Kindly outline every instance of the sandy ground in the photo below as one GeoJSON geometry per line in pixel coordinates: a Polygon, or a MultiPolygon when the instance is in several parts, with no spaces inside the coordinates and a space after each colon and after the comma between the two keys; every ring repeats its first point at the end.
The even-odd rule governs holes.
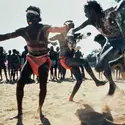
{"type": "MultiPolygon", "coordinates": [[[[49,81],[48,86],[48,91],[45,102],[43,108],[43,112],[46,118],[42,124],[40,120],[37,113],[38,101],[39,88],[39,84],[30,84],[25,86],[25,93],[23,103],[23,120],[21,121],[13,117],[15,117],[17,113],[16,102],[15,89],[16,91],[16,84],[13,85],[4,83],[0,85],[0,125],[113,125],[113,123],[112,123],[107,120],[104,119],[106,118],[112,120],[115,124],[116,125],[125,124],[125,82],[121,80],[117,80],[116,83],[118,87],[115,94],[111,97],[107,96],[108,88],[108,83],[105,85],[100,87],[96,87],[94,83],[91,79],[84,81],[74,99],[74,102],[69,102],[68,99],[73,87],[75,83],[68,80],[61,83],[57,83],[55,82],[49,81]]],[[[66,77],[69,77],[68,73],[66,77]]],[[[98,74],[95,75],[98,77],[98,74]]]]}

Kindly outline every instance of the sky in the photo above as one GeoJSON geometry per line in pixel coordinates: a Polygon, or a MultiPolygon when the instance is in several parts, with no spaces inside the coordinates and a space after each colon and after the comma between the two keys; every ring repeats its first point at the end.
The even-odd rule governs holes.
{"type": "MultiPolygon", "coordinates": [[[[39,7],[41,10],[42,23],[47,24],[54,26],[62,26],[65,21],[71,19],[69,20],[73,20],[75,24],[75,26],[79,26],[82,22],[86,20],[86,18],[84,14],[84,10],[83,7],[87,1],[88,0],[20,0],[2,0],[0,6],[0,34],[3,34],[10,33],[18,29],[19,28],[27,26],[26,17],[26,13],[25,11],[30,5],[39,7]]],[[[78,46],[82,47],[81,48],[82,54],[83,52],[85,56],[89,54],[92,50],[100,48],[100,46],[96,43],[93,40],[95,35],[96,35],[99,33],[95,28],[91,26],[87,26],[87,27],[81,30],[80,32],[83,33],[91,32],[92,34],[89,38],[82,40],[79,42],[78,46]]],[[[6,51],[14,49],[14,48],[22,52],[24,47],[26,44],[25,40],[21,37],[17,37],[19,38],[10,39],[5,41],[0,42],[0,46],[3,46],[6,51]]],[[[103,9],[105,9],[113,5],[113,0],[97,0],[101,5],[103,9]]],[[[54,35],[55,34],[50,34],[50,36],[54,35]]]]}

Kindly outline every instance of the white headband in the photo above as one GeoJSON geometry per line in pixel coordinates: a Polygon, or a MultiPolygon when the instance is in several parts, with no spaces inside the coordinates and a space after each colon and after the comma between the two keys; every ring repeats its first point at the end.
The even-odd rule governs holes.
{"type": "Polygon", "coordinates": [[[35,15],[39,15],[39,13],[33,10],[29,10],[28,9],[27,14],[30,13],[31,13],[35,15]]]}

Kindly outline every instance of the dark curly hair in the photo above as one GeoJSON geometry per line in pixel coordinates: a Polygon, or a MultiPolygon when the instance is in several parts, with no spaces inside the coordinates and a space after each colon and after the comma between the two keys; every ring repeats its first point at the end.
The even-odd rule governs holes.
{"type": "Polygon", "coordinates": [[[26,9],[26,13],[29,9],[30,10],[36,11],[39,15],[35,15],[35,17],[37,17],[39,23],[41,21],[41,17],[40,16],[41,12],[39,8],[34,6],[30,6],[26,9]]]}
{"type": "Polygon", "coordinates": [[[96,13],[101,14],[104,16],[104,13],[102,8],[100,4],[96,1],[88,1],[86,5],[84,7],[85,11],[87,9],[91,10],[92,8],[96,13]]]}
{"type": "Polygon", "coordinates": [[[27,13],[28,10],[32,10],[37,12],[39,15],[40,17],[40,13],[41,13],[39,8],[34,6],[29,6],[26,11],[27,13]]]}

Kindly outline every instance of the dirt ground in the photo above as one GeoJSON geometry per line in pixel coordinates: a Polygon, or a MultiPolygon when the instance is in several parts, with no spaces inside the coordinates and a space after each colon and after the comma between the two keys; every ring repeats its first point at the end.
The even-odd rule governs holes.
{"type": "MultiPolygon", "coordinates": [[[[71,92],[75,83],[68,79],[64,81],[59,83],[50,81],[48,83],[48,90],[45,102],[43,108],[43,113],[45,116],[44,122],[42,123],[39,118],[37,112],[38,102],[39,88],[39,84],[33,83],[35,84],[29,84],[25,86],[25,92],[23,102],[23,119],[21,120],[16,119],[15,117],[17,113],[16,100],[16,84],[11,84],[1,83],[0,86],[0,125],[118,125],[123,124],[125,125],[125,81],[121,80],[115,80],[115,84],[116,83],[118,87],[114,95],[112,96],[107,96],[109,86],[108,82],[106,85],[100,87],[96,87],[94,83],[89,77],[87,74],[87,76],[88,80],[83,81],[83,84],[82,84],[80,89],[76,95],[74,99],[74,102],[69,102],[68,99],[71,92]]],[[[69,73],[67,73],[67,77],[69,77],[69,73]]],[[[96,72],[96,76],[98,77],[98,75],[96,72]]]]}

